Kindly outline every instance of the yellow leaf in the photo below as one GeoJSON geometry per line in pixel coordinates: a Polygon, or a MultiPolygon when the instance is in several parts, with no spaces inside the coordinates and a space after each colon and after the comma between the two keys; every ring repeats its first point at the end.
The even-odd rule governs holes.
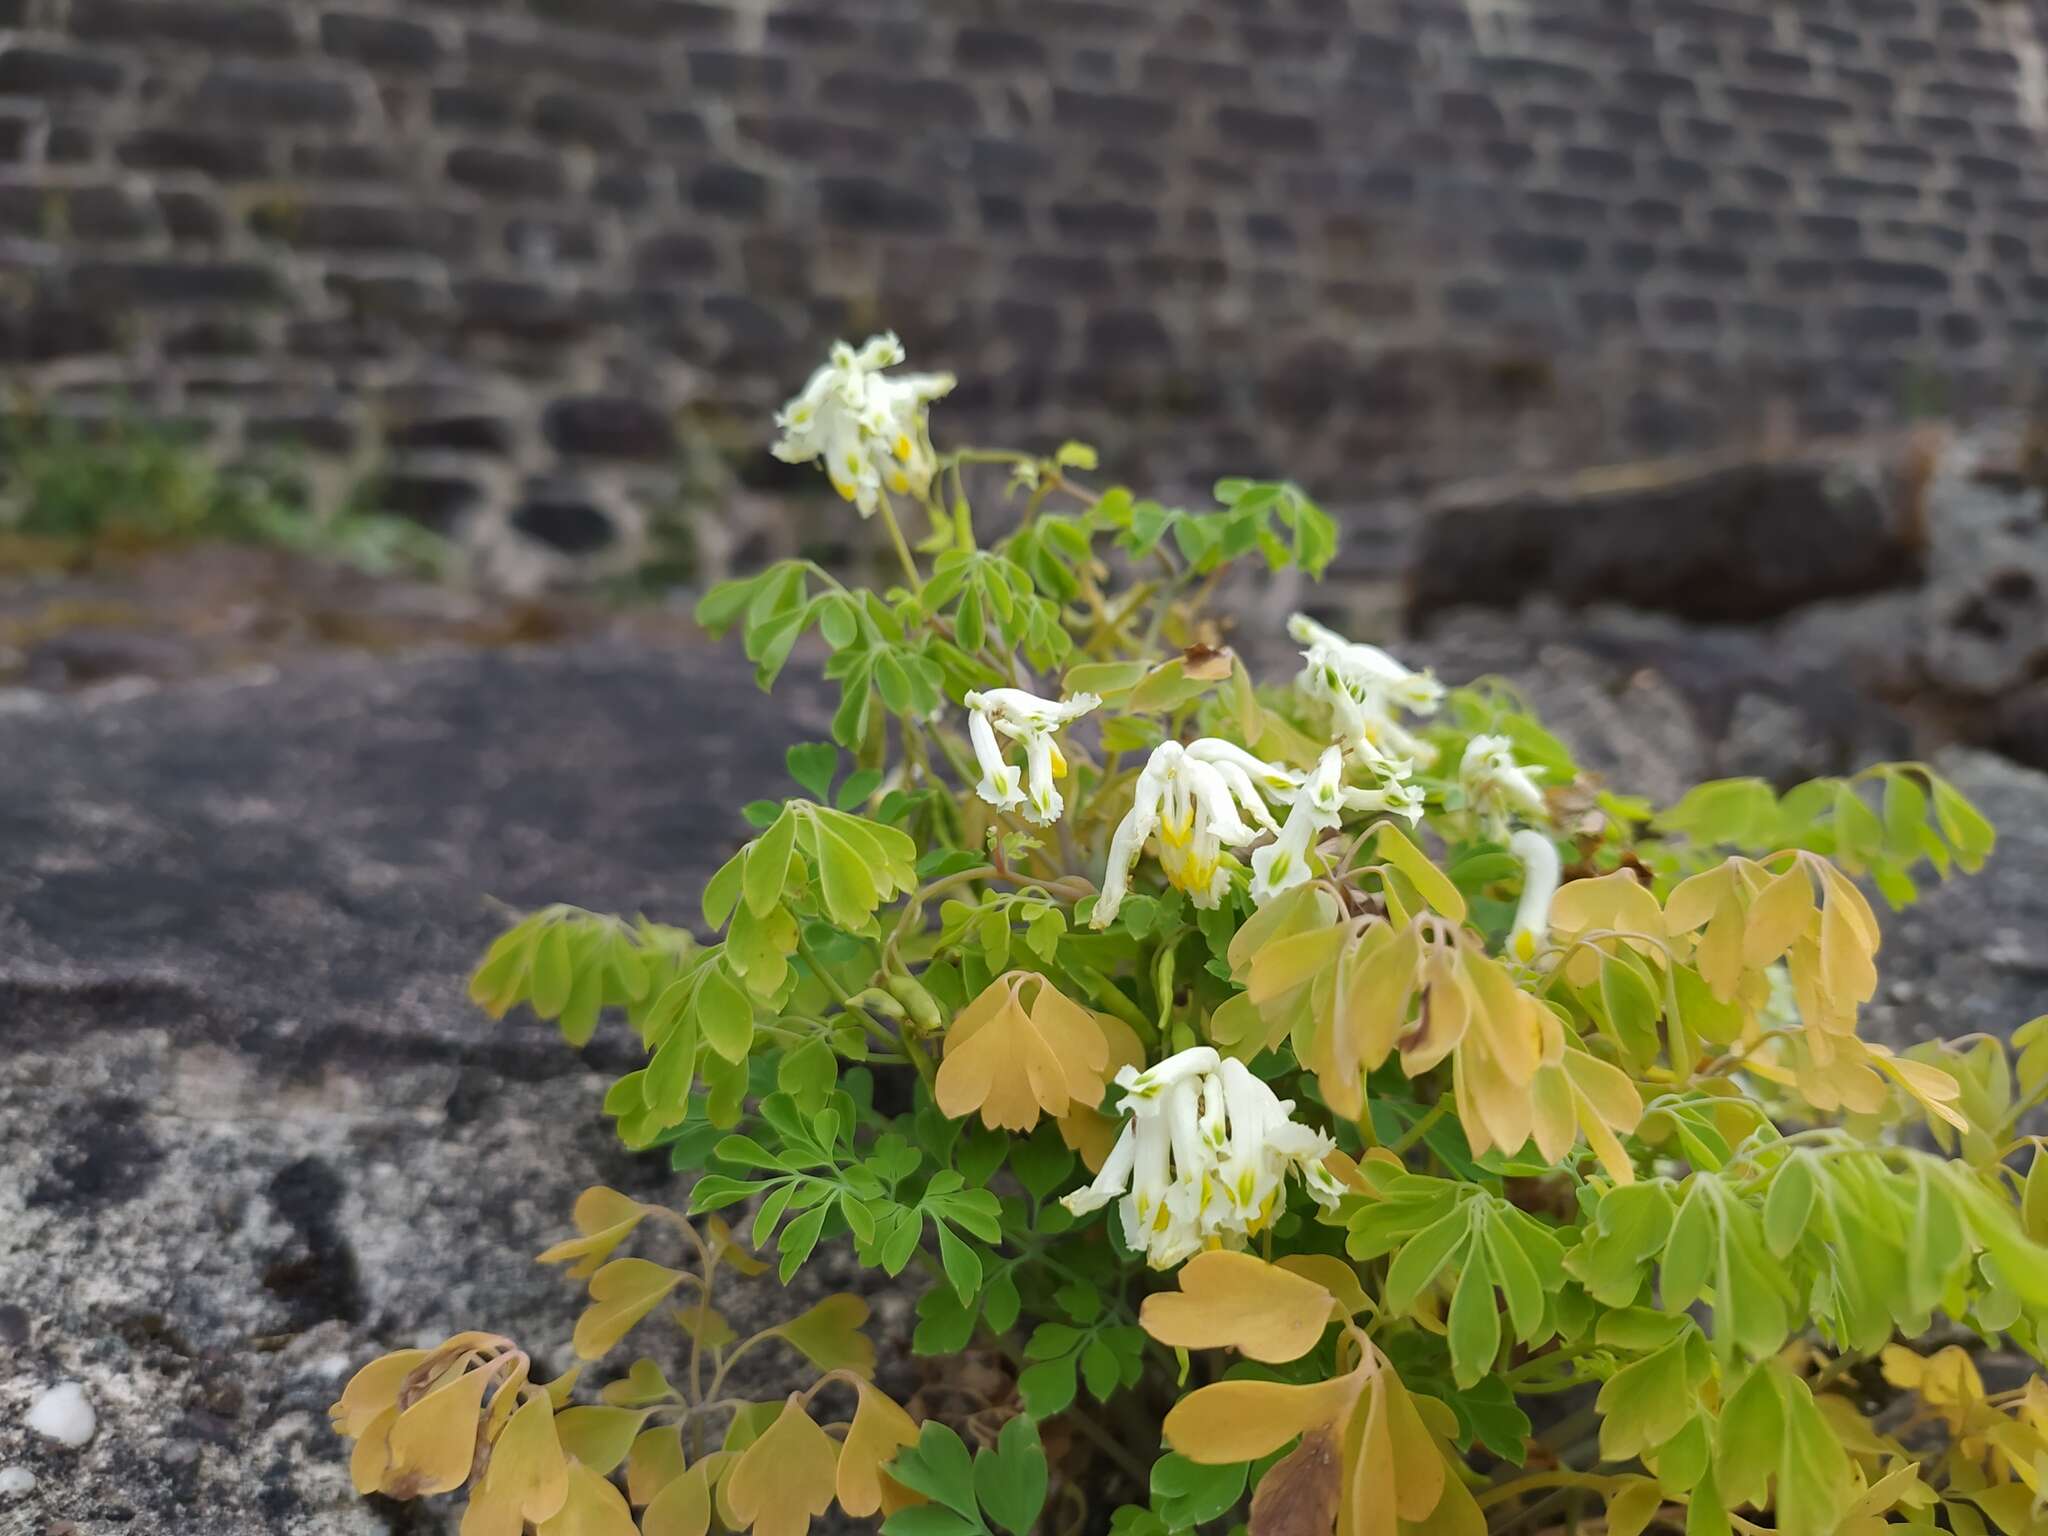
{"type": "Polygon", "coordinates": [[[329,1410],[334,1428],[344,1436],[360,1436],[368,1426],[396,1403],[407,1377],[428,1358],[428,1350],[408,1349],[390,1353],[366,1364],[351,1377],[340,1398],[329,1410]]]}
{"type": "Polygon", "coordinates": [[[609,1474],[625,1460],[648,1415],[648,1410],[633,1410],[619,1407],[590,1405],[567,1409],[554,1421],[563,1449],[582,1464],[601,1474],[609,1474]]]}
{"type": "Polygon", "coordinates": [[[468,1478],[476,1452],[483,1396],[492,1379],[491,1372],[470,1369],[441,1385],[398,1414],[389,1436],[390,1464],[382,1479],[382,1491],[401,1499],[446,1492],[461,1486],[468,1478]]]}
{"type": "Polygon", "coordinates": [[[381,1490],[390,1462],[389,1436],[399,1414],[395,1405],[382,1410],[358,1431],[356,1443],[351,1453],[350,1472],[354,1490],[359,1495],[366,1495],[381,1490]]]}
{"type": "Polygon", "coordinates": [[[1663,911],[1668,934],[1684,934],[1701,927],[1715,917],[1735,890],[1736,874],[1733,864],[1729,862],[1681,881],[1669,894],[1663,911]]]}
{"type": "MultiPolygon", "coordinates": [[[[601,1400],[608,1404],[627,1408],[644,1407],[674,1400],[679,1396],[659,1366],[650,1359],[642,1358],[634,1362],[626,1377],[609,1382],[599,1393],[601,1400]]],[[[678,1309],[677,1316],[680,1324],[682,1309],[678,1309]]]]}
{"type": "Polygon", "coordinates": [[[1695,947],[1695,965],[1713,996],[1721,1002],[1728,1002],[1736,996],[1742,982],[1744,970],[1745,916],[1744,909],[1731,881],[1722,888],[1720,902],[1695,947]]]}
{"type": "Polygon", "coordinates": [[[889,1513],[909,1502],[922,1502],[921,1496],[908,1493],[882,1470],[902,1448],[917,1442],[918,1426],[900,1406],[865,1382],[859,1388],[859,1404],[840,1451],[836,1472],[836,1494],[844,1512],[859,1519],[871,1516],[889,1506],[889,1513]]]}
{"type": "Polygon", "coordinates": [[[856,1294],[842,1293],[826,1297],[804,1313],[772,1330],[824,1372],[843,1369],[865,1378],[872,1377],[877,1353],[872,1342],[860,1330],[871,1314],[868,1302],[856,1294]]]}
{"type": "Polygon", "coordinates": [[[538,1527],[537,1536],[639,1536],[624,1497],[612,1484],[586,1466],[573,1462],[570,1467],[568,1496],[559,1512],[538,1527]]]}
{"type": "Polygon", "coordinates": [[[1370,929],[1364,939],[1347,950],[1340,975],[1338,1006],[1333,1010],[1334,1036],[1328,1053],[1334,1073],[1346,1081],[1358,1072],[1376,1070],[1391,1053],[1405,1025],[1421,958],[1421,937],[1412,926],[1395,932],[1383,925],[1370,929]]]}
{"type": "Polygon", "coordinates": [[[672,1424],[644,1430],[634,1441],[627,1459],[627,1490],[629,1502],[636,1506],[647,1506],[675,1480],[685,1474],[687,1464],[681,1442],[681,1425],[672,1424]]]}
{"type": "Polygon", "coordinates": [[[1958,1131],[1966,1133],[1971,1129],[1969,1121],[1955,1106],[1962,1094],[1961,1084],[1952,1074],[1934,1066],[1894,1055],[1886,1046],[1872,1044],[1864,1047],[1878,1070],[1893,1077],[1926,1113],[1944,1121],[1958,1131]]]}
{"type": "Polygon", "coordinates": [[[1287,996],[1328,969],[1335,962],[1348,934],[1344,927],[1334,926],[1311,929],[1275,940],[1261,949],[1251,962],[1248,987],[1252,1002],[1263,1011],[1283,1003],[1287,996]]]}
{"type": "Polygon", "coordinates": [[[1067,1114],[1059,1118],[1057,1126],[1065,1146],[1079,1154],[1090,1173],[1099,1172],[1122,1131],[1123,1122],[1091,1108],[1070,1107],[1067,1114]]]}
{"type": "Polygon", "coordinates": [[[838,1446],[818,1427],[793,1395],[775,1421],[740,1457],[725,1480],[724,1495],[741,1527],[751,1527],[755,1536],[806,1536],[811,1520],[827,1512],[835,1493],[838,1446]]]}
{"type": "Polygon", "coordinates": [[[458,1536],[522,1536],[528,1526],[515,1502],[478,1489],[472,1495],[459,1526],[458,1536]]]}
{"type": "Polygon", "coordinates": [[[1243,982],[1256,955],[1270,944],[1286,937],[1335,923],[1340,914],[1333,898],[1322,887],[1304,885],[1293,888],[1257,910],[1241,925],[1230,941],[1226,954],[1234,979],[1243,982]]]}
{"type": "Polygon", "coordinates": [[[1331,1293],[1315,1281],[1247,1253],[1219,1250],[1197,1254],[1178,1271],[1179,1291],[1150,1294],[1143,1302],[1139,1321],[1147,1333],[1168,1347],[1193,1349],[1234,1348],[1254,1360],[1276,1364],[1300,1358],[1319,1342],[1335,1305],[1331,1293]]]}
{"type": "Polygon", "coordinates": [[[482,1490],[491,1501],[504,1503],[525,1520],[538,1523],[555,1515],[568,1495],[568,1470],[551,1405],[545,1395],[530,1397],[512,1413],[505,1427],[494,1442],[482,1490]]]}
{"type": "Polygon", "coordinates": [[[1401,1470],[1395,1498],[1397,1512],[1404,1521],[1420,1522],[1436,1509],[1450,1481],[1444,1450],[1439,1442],[1447,1437],[1433,1432],[1424,1420],[1418,1400],[1412,1396],[1393,1368],[1383,1362],[1374,1383],[1383,1397],[1387,1427],[1395,1463],[1401,1470]]]}
{"type": "Polygon", "coordinates": [[[1380,856],[1406,876],[1421,897],[1433,910],[1457,923],[1465,921],[1467,910],[1463,896],[1447,876],[1390,821],[1383,821],[1378,825],[1377,850],[1380,856]]]}
{"type": "Polygon", "coordinates": [[[643,1512],[641,1523],[642,1536],[707,1536],[712,1514],[712,1496],[708,1473],[708,1458],[667,1484],[643,1512]]]}
{"type": "MultiPolygon", "coordinates": [[[[1551,906],[1551,928],[1562,946],[1587,933],[1610,932],[1628,936],[1619,941],[1661,967],[1667,959],[1663,941],[1670,937],[1666,919],[1653,894],[1629,870],[1618,870],[1602,877],[1572,880],[1559,887],[1551,906]]],[[[1565,975],[1576,985],[1590,985],[1598,976],[1601,953],[1597,943],[1579,946],[1565,963],[1565,975]]]]}
{"type": "Polygon", "coordinates": [[[682,1273],[642,1259],[628,1258],[608,1263],[590,1278],[589,1292],[593,1302],[579,1318],[574,1330],[573,1343],[577,1355],[587,1360],[601,1358],[683,1280],[682,1273]]]}
{"type": "Polygon", "coordinates": [[[738,1239],[720,1216],[713,1214],[705,1218],[705,1233],[707,1244],[716,1260],[748,1277],[756,1277],[766,1272],[770,1266],[769,1262],[754,1255],[738,1239]]]}
{"type": "Polygon", "coordinates": [[[706,1303],[699,1301],[688,1306],[671,1309],[671,1317],[702,1349],[717,1350],[734,1341],[737,1335],[722,1312],[706,1303]]]}
{"type": "Polygon", "coordinates": [[[1424,1000],[1413,1028],[1400,1041],[1401,1066],[1408,1077],[1417,1077],[1439,1064],[1457,1048],[1466,1033],[1473,1006],[1469,983],[1462,966],[1447,957],[1435,956],[1426,962],[1424,1000]]]}
{"type": "Polygon", "coordinates": [[[537,1262],[554,1263],[573,1258],[578,1260],[566,1273],[579,1279],[592,1274],[644,1218],[650,1208],[608,1187],[598,1186],[585,1190],[577,1199],[571,1216],[581,1236],[552,1245],[537,1256],[537,1262]]]}
{"type": "Polygon", "coordinates": [[[1662,1487],[1652,1478],[1628,1477],[1618,1480],[1622,1486],[1608,1495],[1606,1506],[1607,1536],[1639,1536],[1662,1506],[1664,1497],[1662,1487]]]}
{"type": "Polygon", "coordinates": [[[1355,1371],[1345,1376],[1307,1386],[1248,1380],[1225,1381],[1205,1386],[1181,1399],[1167,1415],[1161,1428],[1168,1446],[1190,1460],[1201,1464],[1227,1465],[1268,1455],[1307,1430],[1340,1424],[1357,1401],[1364,1384],[1364,1373],[1355,1371]]]}
{"type": "Polygon", "coordinates": [[[1816,914],[1811,883],[1804,865],[1796,861],[1786,872],[1770,879],[1750,903],[1746,916],[1742,958],[1745,968],[1761,970],[1784,955],[1794,943],[1812,930],[1816,914]]]}
{"type": "Polygon", "coordinates": [[[958,1017],[947,1034],[944,1059],[935,1082],[935,1098],[943,1113],[956,1120],[978,1110],[989,1128],[1030,1131],[1043,1112],[1059,1118],[1076,1102],[1092,1109],[1101,1098],[1109,1056],[1108,1042],[1092,1015],[1066,998],[1047,980],[1031,972],[1013,971],[995,980],[958,1017]],[[1032,985],[1037,991],[1027,1010],[1022,994],[1032,985]]]}
{"type": "Polygon", "coordinates": [[[1373,1309],[1354,1268],[1343,1260],[1331,1255],[1309,1253],[1283,1256],[1275,1261],[1278,1266],[1317,1284],[1329,1293],[1341,1316],[1355,1316],[1373,1309]]]}
{"type": "Polygon", "coordinates": [[[583,1362],[578,1362],[561,1375],[545,1385],[543,1389],[546,1393],[553,1408],[559,1411],[569,1404],[575,1385],[583,1370],[583,1362]]]}

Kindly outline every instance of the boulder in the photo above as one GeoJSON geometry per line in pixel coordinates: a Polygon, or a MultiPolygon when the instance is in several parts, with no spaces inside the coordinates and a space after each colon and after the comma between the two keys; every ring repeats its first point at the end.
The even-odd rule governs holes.
{"type": "Polygon", "coordinates": [[[1410,578],[1410,620],[1426,626],[1443,608],[1461,603],[1511,607],[1542,594],[1574,607],[1603,600],[1708,621],[1755,621],[1779,615],[1809,601],[1886,589],[1916,578],[1922,537],[1916,479],[1897,473],[1889,450],[1861,447],[1835,454],[1733,461],[1670,461],[1597,470],[1563,480],[1493,482],[1454,488],[1424,512],[1410,578]]]}
{"type": "MultiPolygon", "coordinates": [[[[183,1530],[196,1510],[223,1536],[440,1529],[442,1517],[355,1496],[324,1410],[355,1367],[377,1353],[481,1325],[516,1335],[550,1373],[567,1367],[580,1287],[531,1257],[566,1231],[573,1196],[594,1182],[679,1202],[682,1182],[658,1159],[625,1155],[600,1111],[602,1094],[631,1052],[605,1034],[579,1055],[531,1016],[492,1023],[464,999],[465,972],[509,908],[561,900],[688,923],[702,881],[744,834],[736,807],[782,785],[785,740],[822,734],[820,702],[794,689],[772,714],[735,661],[595,645],[577,649],[314,662],[287,673],[29,702],[0,717],[0,1054],[0,1466],[33,1473],[33,1490],[0,1496],[0,1530],[183,1530]],[[26,1427],[30,1404],[60,1381],[79,1382],[97,1420],[92,1440],[73,1450],[26,1427]]],[[[739,1327],[784,1316],[854,1279],[844,1259],[826,1255],[785,1294],[768,1282],[725,1301],[739,1327]]],[[[907,1359],[907,1308],[881,1296],[876,1324],[886,1355],[907,1359]]]]}

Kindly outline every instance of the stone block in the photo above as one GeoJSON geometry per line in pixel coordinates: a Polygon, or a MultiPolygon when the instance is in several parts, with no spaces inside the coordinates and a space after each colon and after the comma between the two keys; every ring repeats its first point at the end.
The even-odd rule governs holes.
{"type": "Polygon", "coordinates": [[[641,397],[618,394],[565,396],[548,404],[543,417],[543,431],[551,447],[567,456],[647,462],[666,462],[674,456],[676,443],[674,423],[659,409],[641,397]]]}
{"type": "Polygon", "coordinates": [[[942,233],[949,227],[952,218],[946,204],[923,191],[869,176],[828,175],[818,178],[819,209],[825,223],[833,227],[884,234],[920,235],[942,233]]]}
{"type": "Polygon", "coordinates": [[[0,94],[55,100],[109,96],[120,90],[126,74],[119,61],[99,53],[22,43],[0,47],[0,94]]]}
{"type": "Polygon", "coordinates": [[[212,56],[243,55],[270,58],[286,57],[299,50],[301,41],[291,6],[252,4],[216,3],[212,0],[71,0],[67,18],[68,30],[77,38],[126,46],[160,43],[203,50],[212,56]]]}
{"type": "Polygon", "coordinates": [[[554,156],[483,144],[467,144],[450,151],[445,162],[446,173],[453,183],[493,199],[512,201],[545,201],[559,199],[567,188],[567,178],[562,161],[554,156]]]}
{"type": "Polygon", "coordinates": [[[432,27],[401,15],[334,10],[321,16],[318,26],[322,49],[330,55],[396,73],[433,70],[446,55],[440,36],[432,27]]]}

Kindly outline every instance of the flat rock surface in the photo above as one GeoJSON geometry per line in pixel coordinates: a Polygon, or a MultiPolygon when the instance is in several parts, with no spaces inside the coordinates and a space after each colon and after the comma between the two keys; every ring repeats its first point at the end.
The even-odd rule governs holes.
{"type": "MultiPolygon", "coordinates": [[[[739,837],[738,805],[785,789],[785,742],[824,734],[825,701],[793,687],[767,705],[731,654],[606,642],[561,649],[309,661],[282,673],[17,700],[0,717],[0,1442],[0,1467],[27,1467],[38,1488],[0,1506],[0,1532],[182,1531],[323,1533],[435,1530],[439,1517],[353,1495],[323,1412],[350,1370],[372,1354],[482,1323],[517,1335],[550,1367],[564,1364],[579,1293],[529,1256],[564,1231],[573,1194],[593,1181],[674,1197],[673,1177],[616,1149],[599,1099],[628,1054],[603,1036],[581,1057],[530,1018],[491,1024],[462,997],[463,976],[499,920],[487,897],[517,909],[558,900],[688,923],[701,882],[739,837]],[[39,1390],[76,1379],[99,1415],[97,1435],[76,1452],[30,1435],[22,1420],[39,1390]]],[[[1888,922],[1881,1027],[1894,1038],[2010,1026],[2048,1007],[2048,969],[2032,948],[2048,930],[2048,778],[1985,756],[1944,760],[2006,833],[1993,869],[1888,922]]],[[[1449,680],[1504,673],[1615,783],[1663,797],[1724,762],[1739,713],[1688,673],[1682,634],[1611,626],[1574,639],[1499,620],[1440,628],[1429,649],[1449,680]]],[[[1885,735],[1855,711],[1833,736],[1810,695],[1786,689],[1769,739],[1828,742],[1819,771],[1885,735]]],[[[877,1297],[883,1352],[905,1349],[902,1300],[877,1297]]],[[[1700,677],[1726,676],[1758,659],[1749,651],[1699,663],[1700,677]]],[[[801,1282],[811,1294],[851,1279],[822,1259],[801,1282]]],[[[761,1291],[758,1304],[779,1316],[806,1300],[761,1291]]]]}
{"type": "MultiPolygon", "coordinates": [[[[560,900],[687,921],[703,880],[742,835],[735,808],[784,784],[782,746],[819,724],[800,690],[792,721],[768,713],[743,670],[702,655],[598,648],[319,661],[279,676],[212,680],[164,691],[45,699],[0,717],[0,1467],[27,1467],[38,1488],[0,1506],[0,1532],[186,1531],[311,1533],[433,1529],[409,1508],[355,1498],[324,1410],[349,1372],[373,1354],[482,1324],[514,1334],[554,1370],[566,1365],[579,1291],[530,1256],[566,1232],[574,1194],[595,1181],[672,1199],[678,1186],[660,1163],[620,1152],[599,1106],[627,1053],[602,1037],[581,1057],[530,1016],[493,1024],[463,998],[464,974],[500,921],[488,897],[519,908],[560,900]],[[97,1435],[79,1452],[33,1437],[22,1420],[39,1390],[65,1379],[81,1381],[98,1417],[97,1435]]],[[[767,1287],[738,1305],[773,1317],[808,1303],[767,1287]]],[[[850,1278],[824,1261],[799,1282],[813,1296],[850,1278]]]]}

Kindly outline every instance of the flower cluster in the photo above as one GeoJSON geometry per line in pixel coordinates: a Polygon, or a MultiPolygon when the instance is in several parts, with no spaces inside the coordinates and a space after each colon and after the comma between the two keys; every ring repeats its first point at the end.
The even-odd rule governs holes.
{"type": "Polygon", "coordinates": [[[1300,1178],[1319,1206],[1335,1208],[1343,1186],[1323,1164],[1336,1145],[1329,1137],[1289,1119],[1294,1101],[1280,1099],[1241,1062],[1205,1045],[1184,1050],[1143,1071],[1125,1066],[1115,1078],[1126,1094],[1119,1108],[1131,1118],[1093,1182],[1061,1201],[1073,1215],[1085,1215],[1119,1198],[1124,1240],[1156,1269],[1169,1269],[1208,1247],[1241,1248],[1275,1219],[1290,1171],[1300,1178]]]}
{"type": "Polygon", "coordinates": [[[1242,848],[1255,841],[1260,829],[1278,834],[1280,829],[1262,795],[1298,788],[1300,775],[1260,760],[1236,745],[1217,738],[1202,738],[1186,745],[1171,740],[1155,748],[1138,778],[1132,806],[1112,837],[1102,889],[1090,923],[1100,929],[1113,920],[1128,890],[1129,877],[1145,844],[1156,836],[1158,857],[1169,882],[1202,908],[1216,908],[1229,886],[1229,872],[1222,862],[1223,848],[1242,848]]]}
{"type": "Polygon", "coordinates": [[[1541,823],[1549,819],[1548,807],[1536,781],[1543,774],[1540,767],[1522,765],[1513,757],[1511,741],[1505,736],[1482,734],[1471,737],[1460,763],[1459,778],[1469,808],[1480,817],[1490,837],[1497,841],[1506,841],[1511,814],[1518,814],[1541,823]]]}
{"type": "Polygon", "coordinates": [[[951,391],[956,381],[950,373],[885,376],[883,371],[904,361],[905,353],[894,333],[870,338],[858,351],[845,342],[835,343],[827,360],[775,417],[782,434],[771,450],[776,458],[796,465],[820,460],[834,488],[865,517],[874,515],[884,489],[902,495],[923,496],[937,467],[927,431],[928,406],[951,391]]]}
{"type": "Polygon", "coordinates": [[[1380,768],[1391,778],[1404,778],[1411,765],[1430,766],[1436,751],[1396,720],[1396,709],[1428,717],[1437,711],[1445,689],[1429,671],[1412,671],[1379,647],[1346,639],[1299,612],[1288,620],[1288,635],[1303,646],[1304,667],[1296,682],[1304,695],[1329,707],[1334,731],[1364,765],[1380,768]]]}
{"type": "Polygon", "coordinates": [[[1063,815],[1064,801],[1054,782],[1066,774],[1066,761],[1051,733],[1099,707],[1100,696],[1082,692],[1060,701],[1047,700],[1016,688],[1000,688],[964,694],[971,743],[983,776],[975,791],[983,800],[1003,810],[1021,808],[1026,819],[1038,825],[1051,825],[1063,815]],[[1016,768],[1005,760],[998,736],[1021,742],[1025,749],[1029,796],[1016,768]]]}

